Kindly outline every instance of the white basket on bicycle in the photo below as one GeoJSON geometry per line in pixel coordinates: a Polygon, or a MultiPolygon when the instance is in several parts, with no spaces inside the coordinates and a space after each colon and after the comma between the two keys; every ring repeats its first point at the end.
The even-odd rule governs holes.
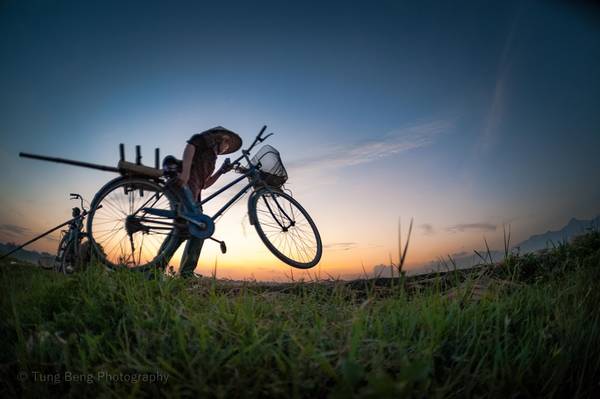
{"type": "Polygon", "coordinates": [[[253,156],[251,160],[254,165],[256,165],[261,172],[261,176],[264,182],[269,186],[278,188],[284,185],[288,178],[287,172],[281,160],[279,152],[273,147],[269,145],[265,145],[253,156]]]}

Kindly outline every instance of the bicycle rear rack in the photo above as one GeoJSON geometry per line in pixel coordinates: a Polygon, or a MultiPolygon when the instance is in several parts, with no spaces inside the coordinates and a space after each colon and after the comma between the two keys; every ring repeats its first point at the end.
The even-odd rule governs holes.
{"type": "Polygon", "coordinates": [[[136,158],[135,163],[126,161],[125,156],[125,146],[122,142],[119,146],[120,160],[116,167],[68,159],[20,152],[19,155],[21,157],[59,163],[88,168],[98,170],[119,173],[124,176],[139,175],[154,178],[162,177],[163,173],[160,167],[160,149],[155,147],[155,163],[154,167],[147,166],[142,164],[141,146],[136,144],[136,158]]]}
{"type": "MultiPolygon", "coordinates": [[[[138,165],[142,165],[141,161],[142,159],[141,151],[141,147],[140,145],[136,145],[135,150],[136,148],[136,159],[135,164],[138,165]]],[[[159,148],[155,148],[155,164],[154,168],[156,169],[160,169],[160,150],[159,148]]],[[[125,162],[126,162],[125,155],[125,147],[124,143],[120,143],[119,145],[120,161],[125,162]]]]}

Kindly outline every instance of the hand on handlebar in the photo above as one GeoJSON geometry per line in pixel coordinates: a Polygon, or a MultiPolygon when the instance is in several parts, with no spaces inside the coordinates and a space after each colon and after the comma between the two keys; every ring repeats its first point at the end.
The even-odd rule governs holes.
{"type": "Polygon", "coordinates": [[[234,165],[233,163],[232,165],[230,158],[226,158],[218,171],[222,174],[226,173],[233,169],[234,165]]]}
{"type": "Polygon", "coordinates": [[[249,169],[245,167],[241,166],[239,163],[234,166],[234,168],[235,172],[240,173],[242,174],[247,172],[249,169]]]}

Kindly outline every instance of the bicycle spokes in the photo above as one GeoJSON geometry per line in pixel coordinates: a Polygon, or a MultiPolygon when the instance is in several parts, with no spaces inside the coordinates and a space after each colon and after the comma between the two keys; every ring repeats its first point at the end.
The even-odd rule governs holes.
{"type": "Polygon", "coordinates": [[[174,215],[171,202],[158,187],[150,183],[139,182],[135,184],[125,184],[117,189],[110,190],[101,201],[102,209],[95,210],[92,226],[92,230],[96,243],[100,245],[103,250],[107,260],[113,264],[134,267],[146,264],[151,260],[155,259],[164,241],[169,234],[175,228],[174,215]],[[152,209],[158,211],[153,213],[148,212],[152,209]]]}
{"type": "Polygon", "coordinates": [[[303,213],[298,210],[295,204],[275,192],[268,194],[263,194],[257,203],[256,208],[256,213],[257,221],[266,237],[275,248],[279,252],[287,258],[298,261],[300,263],[311,263],[317,256],[319,243],[311,225],[303,213]]]}

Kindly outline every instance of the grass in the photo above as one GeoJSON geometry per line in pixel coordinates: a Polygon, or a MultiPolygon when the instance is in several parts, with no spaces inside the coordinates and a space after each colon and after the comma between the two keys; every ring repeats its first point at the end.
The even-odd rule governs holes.
{"type": "Polygon", "coordinates": [[[271,286],[253,283],[232,285],[209,279],[189,281],[173,278],[150,280],[135,272],[107,272],[96,266],[69,277],[23,265],[1,266],[0,339],[4,344],[0,356],[0,396],[97,396],[304,397],[565,397],[596,397],[600,392],[600,289],[600,233],[594,232],[541,254],[522,256],[511,254],[503,263],[470,270],[396,281],[394,285],[381,278],[351,283],[328,281],[271,286]],[[67,376],[88,376],[90,380],[65,383],[67,376]],[[485,280],[485,291],[476,297],[473,292],[485,280]],[[158,373],[168,380],[142,381],[158,373]]]}

